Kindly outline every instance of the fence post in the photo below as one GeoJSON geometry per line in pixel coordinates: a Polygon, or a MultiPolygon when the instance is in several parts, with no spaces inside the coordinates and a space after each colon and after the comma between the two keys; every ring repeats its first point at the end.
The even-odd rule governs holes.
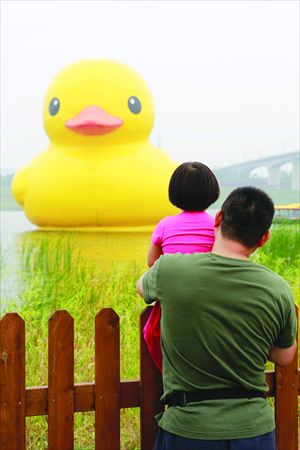
{"type": "Polygon", "coordinates": [[[119,318],[112,308],[102,308],[95,318],[95,450],[120,450],[120,347],[119,324],[119,318]]]}
{"type": "MultiPolygon", "coordinates": [[[[276,432],[277,446],[278,450],[298,450],[298,351],[297,351],[291,364],[285,367],[281,367],[275,366],[276,385],[275,408],[276,432]]],[[[298,309],[296,306],[296,314],[298,320],[298,309]]],[[[298,330],[296,338],[298,343],[298,330]]]]}
{"type": "Polygon", "coordinates": [[[49,333],[48,337],[49,341],[48,358],[48,445],[49,450],[72,450],[74,447],[74,320],[66,310],[58,310],[49,318],[49,333]]]}
{"type": "Polygon", "coordinates": [[[0,321],[0,448],[7,450],[25,450],[26,433],[25,404],[25,324],[23,319],[16,313],[6,313],[0,321]]]}
{"type": "Polygon", "coordinates": [[[144,327],[148,319],[153,307],[149,306],[140,314],[140,420],[141,442],[141,450],[152,450],[155,443],[158,427],[157,423],[154,416],[165,410],[164,405],[160,402],[160,398],[163,392],[162,379],[162,375],[154,362],[145,342],[143,332],[144,327]]]}

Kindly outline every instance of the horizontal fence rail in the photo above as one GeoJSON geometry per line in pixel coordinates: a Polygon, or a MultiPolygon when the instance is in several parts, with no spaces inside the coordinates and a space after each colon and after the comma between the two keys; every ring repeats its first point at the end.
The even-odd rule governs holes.
{"type": "MultiPolygon", "coordinates": [[[[158,427],[154,417],[166,408],[159,400],[163,392],[161,375],[150,355],[143,337],[143,329],[153,307],[148,306],[140,316],[140,379],[130,380],[120,380],[120,350],[119,317],[111,308],[102,308],[95,318],[95,383],[82,383],[74,384],[74,320],[67,311],[61,310],[55,312],[49,319],[48,376],[48,386],[32,387],[25,388],[25,323],[17,313],[8,313],[0,320],[0,450],[25,450],[26,430],[25,423],[26,417],[48,415],[48,450],[70,450],[74,448],[74,414],[78,412],[95,411],[95,450],[110,450],[120,449],[120,408],[140,407],[140,445],[142,450],[151,450],[155,442],[158,427]]],[[[266,397],[275,397],[275,412],[277,443],[278,450],[298,450],[298,396],[300,392],[298,357],[297,353],[292,363],[283,369],[275,365],[275,370],[265,372],[269,390],[266,397]]]]}

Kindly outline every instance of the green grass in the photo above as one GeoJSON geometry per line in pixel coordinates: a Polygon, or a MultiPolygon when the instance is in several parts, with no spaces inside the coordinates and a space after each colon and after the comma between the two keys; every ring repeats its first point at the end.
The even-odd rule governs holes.
{"type": "Polygon", "coordinates": [[[291,223],[282,221],[282,222],[271,227],[271,235],[269,241],[262,247],[256,250],[256,251],[251,258],[261,264],[265,265],[280,275],[289,278],[290,270],[293,274],[299,267],[300,261],[300,222],[291,223]]]}
{"type": "MultiPolygon", "coordinates": [[[[136,292],[135,283],[146,268],[146,264],[115,262],[107,268],[87,262],[81,255],[78,249],[76,235],[54,234],[50,233],[24,242],[20,256],[22,269],[19,275],[21,283],[20,293],[9,305],[7,311],[18,311],[26,323],[26,386],[39,386],[47,384],[47,354],[48,318],[57,309],[67,309],[74,319],[75,325],[75,383],[94,381],[94,317],[102,307],[112,307],[120,317],[121,379],[139,378],[139,316],[145,305],[136,292]]],[[[290,285],[299,307],[299,223],[287,226],[283,224],[273,227],[271,240],[252,256],[254,260],[269,267],[285,278],[290,285]]],[[[121,444],[123,449],[130,450],[139,448],[139,408],[121,410],[121,444]]],[[[75,446],[77,450],[94,448],[94,412],[75,414],[75,446]]],[[[27,418],[27,449],[38,450],[47,449],[47,416],[27,418]]]]}
{"type": "MultiPolygon", "coordinates": [[[[62,235],[45,237],[34,244],[25,244],[21,253],[22,271],[20,275],[22,282],[22,288],[19,295],[6,311],[18,311],[26,323],[26,386],[36,386],[47,385],[48,318],[56,309],[65,309],[74,317],[75,335],[75,383],[94,381],[94,317],[102,307],[112,307],[120,317],[121,379],[139,378],[139,316],[145,306],[136,292],[135,283],[146,267],[133,264],[115,262],[109,270],[93,265],[87,265],[85,260],[76,251],[76,236],[66,237],[62,235]],[[18,307],[20,299],[23,305],[18,307]]],[[[121,410],[122,438],[122,448],[129,449],[137,448],[139,440],[139,409],[134,409],[121,410]]],[[[91,448],[94,440],[94,413],[80,413],[75,415],[75,448],[91,448]]],[[[28,448],[37,449],[47,448],[47,417],[32,417],[27,419],[28,436],[27,441],[28,448]]]]}

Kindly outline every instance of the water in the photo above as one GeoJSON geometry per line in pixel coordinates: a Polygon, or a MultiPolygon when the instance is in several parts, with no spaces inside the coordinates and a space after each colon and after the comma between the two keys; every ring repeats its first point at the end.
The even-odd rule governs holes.
{"type": "Polygon", "coordinates": [[[5,211],[1,211],[1,291],[2,307],[0,311],[9,300],[18,298],[18,292],[20,288],[20,277],[18,274],[21,269],[21,252],[25,244],[34,247],[38,247],[38,244],[45,235],[55,238],[62,234],[66,237],[72,235],[72,241],[76,241],[75,252],[80,252],[85,259],[90,263],[96,263],[106,267],[111,266],[114,261],[119,261],[130,262],[137,261],[141,263],[146,262],[147,251],[150,243],[151,232],[130,233],[120,232],[109,233],[93,232],[89,233],[81,232],[41,231],[34,225],[30,223],[22,211],[11,212],[5,211]]]}
{"type": "Polygon", "coordinates": [[[23,232],[32,232],[38,228],[30,222],[28,220],[23,212],[17,211],[1,211],[1,294],[0,315],[5,302],[1,299],[6,299],[13,298],[16,294],[19,288],[19,279],[18,272],[20,269],[20,259],[18,246],[16,245],[15,238],[23,232]]]}
{"type": "Polygon", "coordinates": [[[20,234],[26,232],[30,232],[38,229],[37,227],[30,222],[26,217],[24,213],[20,211],[1,211],[1,259],[6,265],[10,266],[15,264],[17,256],[15,244],[15,237],[20,234]]]}
{"type": "MultiPolygon", "coordinates": [[[[16,298],[20,287],[20,278],[18,273],[21,269],[20,256],[25,243],[30,244],[34,247],[40,239],[49,234],[56,237],[62,233],[67,236],[72,234],[76,241],[76,251],[80,252],[85,259],[91,263],[96,263],[107,267],[111,266],[114,261],[135,262],[146,264],[147,253],[152,232],[116,232],[112,233],[104,232],[93,232],[89,233],[81,232],[76,233],[66,231],[62,232],[48,231],[41,231],[26,218],[25,214],[21,211],[1,211],[1,294],[2,306],[10,300],[16,298]]],[[[210,215],[215,216],[216,210],[207,210],[210,215]]],[[[0,306],[0,316],[1,314],[1,304],[0,306]]]]}

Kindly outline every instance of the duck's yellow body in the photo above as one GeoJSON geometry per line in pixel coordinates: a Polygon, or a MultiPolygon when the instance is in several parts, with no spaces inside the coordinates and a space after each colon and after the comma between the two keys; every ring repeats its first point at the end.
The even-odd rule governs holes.
{"type": "Polygon", "coordinates": [[[31,222],[43,228],[74,228],[95,229],[144,228],[154,225],[166,215],[172,215],[180,212],[168,201],[168,186],[171,175],[178,165],[163,151],[149,142],[149,137],[154,121],[154,106],[150,91],[141,77],[127,65],[109,60],[97,59],[80,61],[69,66],[59,73],[50,85],[45,98],[43,114],[44,126],[50,140],[50,146],[35,158],[29,165],[20,169],[13,178],[12,191],[15,199],[24,209],[26,215],[31,222]]]}

